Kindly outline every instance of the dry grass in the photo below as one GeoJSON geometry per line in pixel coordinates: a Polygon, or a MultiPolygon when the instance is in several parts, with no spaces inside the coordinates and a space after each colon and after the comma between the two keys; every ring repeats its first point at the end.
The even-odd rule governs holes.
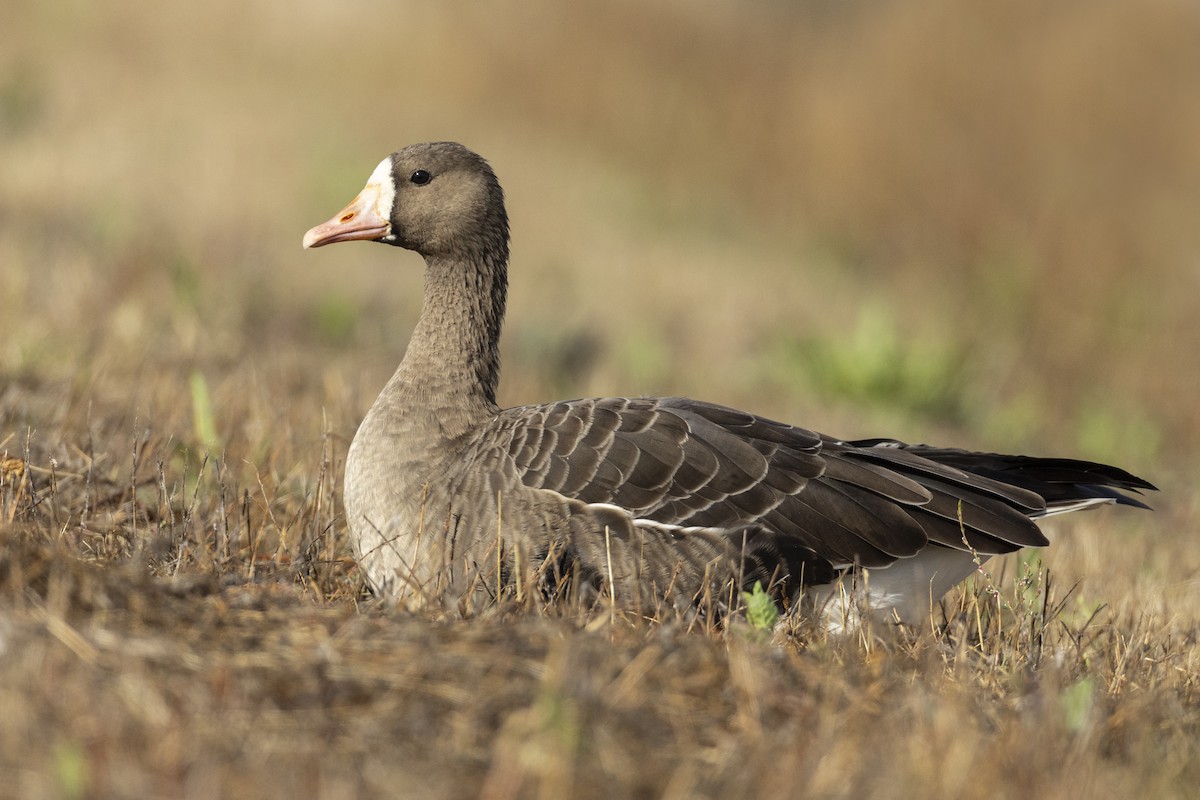
{"type": "Polygon", "coordinates": [[[1013,580],[996,577],[947,605],[936,633],[880,631],[847,642],[781,628],[772,641],[742,623],[707,633],[678,621],[639,621],[565,608],[533,614],[499,606],[468,622],[386,612],[365,599],[337,541],[325,484],[262,504],[215,466],[191,493],[165,490],[153,443],[142,442],[142,468],[98,468],[81,453],[58,460],[51,476],[9,461],[1,501],[10,519],[0,557],[0,683],[6,715],[0,731],[6,791],[15,797],[294,796],[666,796],[993,796],[1187,797],[1199,778],[1200,662],[1196,623],[1167,608],[1098,609],[1033,565],[1013,580]],[[295,524],[272,527],[284,515],[295,524]]]}
{"type": "Polygon", "coordinates": [[[156,4],[145,0],[114,10],[59,1],[10,8],[0,63],[0,792],[16,797],[696,796],[1190,797],[1200,782],[1200,544],[1196,538],[1200,290],[1200,75],[1197,12],[1189,4],[920,2],[611,4],[587,10],[543,3],[481,8],[455,4],[156,4]],[[1000,561],[948,602],[937,630],[830,642],[808,631],[696,630],[680,620],[617,620],[579,608],[495,608],[468,622],[401,614],[374,606],[347,555],[339,502],[341,460],[356,423],[393,367],[414,319],[421,283],[414,258],[359,245],[302,255],[298,237],[351,196],[379,157],[403,143],[458,138],[490,156],[509,192],[516,258],[502,400],[512,403],[598,393],[690,393],[847,435],[879,435],[1110,459],[1162,485],[1154,515],[1100,511],[1055,524],[1043,562],[1000,561]]]}

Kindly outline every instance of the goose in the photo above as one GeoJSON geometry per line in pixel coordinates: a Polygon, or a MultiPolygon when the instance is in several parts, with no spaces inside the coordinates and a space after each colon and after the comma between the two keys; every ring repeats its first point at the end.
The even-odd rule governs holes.
{"type": "Polygon", "coordinates": [[[588,398],[511,408],[498,407],[499,339],[506,305],[509,231],[502,188],[485,158],[455,142],[408,145],[380,162],[359,194],[340,213],[305,233],[305,249],[356,240],[382,243],[418,252],[425,264],[422,310],[402,361],[359,426],[347,453],[343,497],[349,537],[366,583],[376,594],[413,608],[434,604],[461,612],[527,587],[588,587],[628,609],[693,608],[761,582],[788,614],[797,609],[831,631],[848,630],[868,619],[911,625],[927,623],[938,600],[992,556],[1049,544],[1035,520],[1108,502],[1146,508],[1135,496],[1155,486],[1117,467],[1080,460],[980,453],[883,439],[843,440],[739,410],[683,397],[588,398]]]}

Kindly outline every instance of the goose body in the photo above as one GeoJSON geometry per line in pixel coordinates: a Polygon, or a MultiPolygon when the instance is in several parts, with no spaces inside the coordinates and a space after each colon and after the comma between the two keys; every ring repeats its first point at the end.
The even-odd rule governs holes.
{"type": "Polygon", "coordinates": [[[683,606],[760,580],[790,607],[805,608],[833,630],[858,620],[862,612],[915,625],[927,618],[933,603],[990,556],[1048,543],[1033,520],[1051,514],[1112,502],[1145,507],[1127,493],[1155,487],[1116,467],[1082,461],[987,454],[881,440],[845,441],[740,411],[685,398],[595,398],[502,409],[495,402],[499,371],[498,344],[507,291],[508,227],[501,187],[484,159],[459,144],[414,144],[384,159],[349,207],[304,235],[305,248],[352,240],[379,241],[419,252],[426,262],[423,309],[403,360],[364,419],[350,447],[346,465],[344,500],[350,536],[368,582],[377,593],[413,605],[436,603],[454,607],[533,580],[552,587],[569,577],[592,586],[607,585],[623,606],[650,609],[665,601],[683,606]]]}

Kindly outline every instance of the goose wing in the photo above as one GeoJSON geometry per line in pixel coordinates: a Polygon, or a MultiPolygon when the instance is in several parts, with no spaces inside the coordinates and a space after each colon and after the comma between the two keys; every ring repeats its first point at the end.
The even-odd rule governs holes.
{"type": "Polygon", "coordinates": [[[1036,489],[1037,481],[1006,482],[992,470],[968,471],[969,455],[960,450],[942,461],[894,440],[841,441],[801,428],[725,407],[682,398],[586,399],[511,409],[500,415],[508,454],[522,483],[587,503],[617,505],[635,518],[661,524],[734,531],[751,527],[799,543],[833,566],[883,566],[917,553],[930,543],[993,554],[1048,543],[1030,518],[1046,513],[1046,500],[1036,489]]]}

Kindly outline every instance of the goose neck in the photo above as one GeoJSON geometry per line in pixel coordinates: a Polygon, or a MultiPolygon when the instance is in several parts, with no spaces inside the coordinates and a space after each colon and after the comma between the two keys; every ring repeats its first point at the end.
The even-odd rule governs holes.
{"type": "Polygon", "coordinates": [[[416,388],[426,397],[441,395],[442,403],[494,409],[499,375],[499,339],[506,301],[507,269],[506,255],[485,253],[469,257],[449,258],[427,257],[422,313],[396,377],[416,388]]]}

